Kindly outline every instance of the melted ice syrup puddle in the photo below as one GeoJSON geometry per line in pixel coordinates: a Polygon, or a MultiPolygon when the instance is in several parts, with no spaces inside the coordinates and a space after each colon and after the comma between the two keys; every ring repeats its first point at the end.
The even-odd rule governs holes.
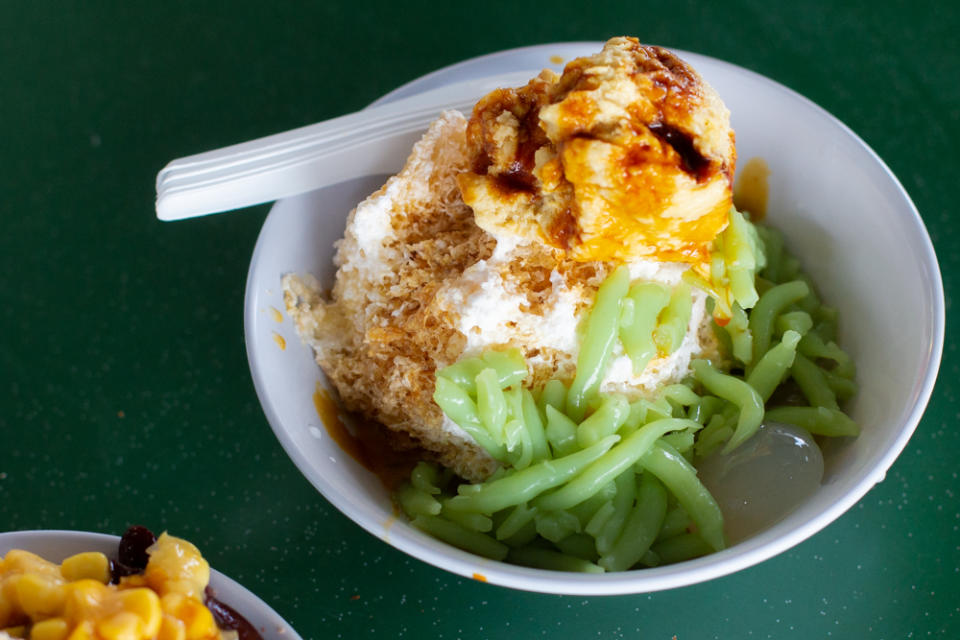
{"type": "Polygon", "coordinates": [[[704,459],[698,466],[700,479],[717,501],[724,516],[726,535],[730,544],[735,544],[769,527],[785,517],[818,489],[822,480],[824,466],[821,451],[810,434],[803,429],[792,425],[771,422],[763,425],[753,437],[728,455],[722,455],[719,451],[704,459]]]}

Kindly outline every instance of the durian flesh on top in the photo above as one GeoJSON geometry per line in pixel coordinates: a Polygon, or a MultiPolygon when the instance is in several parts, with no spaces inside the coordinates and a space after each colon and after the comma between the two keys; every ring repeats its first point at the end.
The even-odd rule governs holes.
{"type": "Polygon", "coordinates": [[[711,242],[727,225],[732,202],[732,182],[736,156],[729,112],[715,91],[687,64],[663,48],[641,45],[635,38],[612,38],[598,54],[571,61],[560,76],[548,69],[519,89],[498,89],[482,99],[475,108],[467,130],[470,170],[457,177],[464,201],[472,208],[478,225],[495,236],[516,235],[564,250],[570,258],[581,261],[628,262],[641,257],[688,264],[702,274],[708,273],[711,242]]]}

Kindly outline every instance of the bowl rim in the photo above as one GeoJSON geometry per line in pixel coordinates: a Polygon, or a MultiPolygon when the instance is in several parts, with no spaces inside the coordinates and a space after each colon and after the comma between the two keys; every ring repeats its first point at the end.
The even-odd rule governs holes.
{"type": "MultiPolygon", "coordinates": [[[[273,638],[282,638],[286,640],[302,640],[290,624],[263,600],[247,588],[223,573],[210,568],[210,585],[217,598],[236,610],[254,625],[249,612],[251,607],[256,609],[256,616],[261,622],[257,629],[266,640],[273,638]]],[[[54,529],[28,529],[0,532],[0,557],[4,556],[5,550],[20,549],[31,551],[30,545],[39,541],[92,551],[102,551],[106,553],[108,548],[116,549],[121,539],[118,535],[78,530],[54,529]]],[[[79,553],[71,550],[68,554],[79,553]]]]}
{"type": "MultiPolygon", "coordinates": [[[[275,209],[283,204],[283,199],[274,204],[259,233],[249,267],[245,295],[245,341],[250,369],[256,391],[268,422],[287,454],[312,485],[341,512],[370,533],[405,553],[439,568],[476,580],[527,591],[572,595],[620,595],[666,590],[694,584],[731,574],[778,555],[822,530],[863,498],[874,485],[882,480],[917,428],[932,394],[942,357],[945,332],[945,304],[942,278],[936,254],[929,233],[907,191],[883,160],[849,127],[816,103],[777,81],[735,64],[693,52],[669,48],[696,68],[704,64],[720,66],[736,74],[743,74],[811,110],[845,133],[881,170],[906,210],[927,274],[927,293],[934,307],[928,327],[930,342],[912,407],[896,437],[879,458],[878,463],[834,503],[806,522],[781,534],[775,526],[729,548],[700,558],[669,566],[606,574],[572,574],[518,566],[486,559],[437,541],[412,527],[402,535],[393,532],[385,536],[382,518],[369,517],[353,502],[331,490],[324,480],[307,472],[313,465],[298,448],[284,429],[269,395],[254,345],[253,323],[255,292],[253,278],[265,236],[275,209]]],[[[389,102],[415,90],[418,85],[463,70],[467,66],[539,51],[602,46],[603,42],[575,41],[526,46],[494,52],[448,65],[404,84],[387,93],[372,104],[389,102]]]]}

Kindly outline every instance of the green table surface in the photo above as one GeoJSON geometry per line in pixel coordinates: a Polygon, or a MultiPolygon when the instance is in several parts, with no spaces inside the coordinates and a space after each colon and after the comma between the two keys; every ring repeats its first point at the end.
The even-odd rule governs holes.
{"type": "Polygon", "coordinates": [[[952,2],[837,2],[833,7],[761,0],[519,4],[497,0],[485,3],[401,2],[10,2],[0,3],[0,288],[0,530],[63,528],[117,533],[135,521],[193,539],[216,567],[255,591],[307,638],[403,637],[408,638],[893,638],[960,637],[960,516],[957,466],[960,377],[950,309],[960,271],[960,218],[956,215],[960,98],[960,9],[952,2]],[[883,482],[831,526],[785,554],[728,577],[658,594],[585,598],[523,593],[460,578],[407,556],[361,530],[320,496],[291,463],[268,426],[251,383],[243,340],[243,289],[252,248],[268,206],[174,224],[154,219],[154,175],[173,158],[299,126],[358,109],[399,84],[456,61],[501,49],[555,41],[600,40],[620,34],[725,59],[773,78],[814,100],[851,127],[884,158],[912,196],[936,245],[947,294],[947,340],[938,386],[916,433],[883,482]]]}

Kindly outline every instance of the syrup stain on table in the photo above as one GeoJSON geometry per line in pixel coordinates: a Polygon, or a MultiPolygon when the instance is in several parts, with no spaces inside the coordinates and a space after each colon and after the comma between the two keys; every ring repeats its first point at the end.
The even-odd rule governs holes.
{"type": "Polygon", "coordinates": [[[385,427],[373,421],[352,414],[349,429],[341,417],[342,411],[328,390],[322,387],[318,381],[313,396],[313,402],[317,412],[329,435],[343,451],[369,471],[375,474],[386,488],[392,491],[409,478],[410,473],[420,458],[416,451],[397,451],[390,446],[385,427]]]}
{"type": "Polygon", "coordinates": [[[738,210],[750,212],[753,222],[762,220],[766,217],[769,194],[769,180],[770,170],[765,160],[760,157],[752,157],[741,167],[734,191],[734,202],[738,210]]]}

